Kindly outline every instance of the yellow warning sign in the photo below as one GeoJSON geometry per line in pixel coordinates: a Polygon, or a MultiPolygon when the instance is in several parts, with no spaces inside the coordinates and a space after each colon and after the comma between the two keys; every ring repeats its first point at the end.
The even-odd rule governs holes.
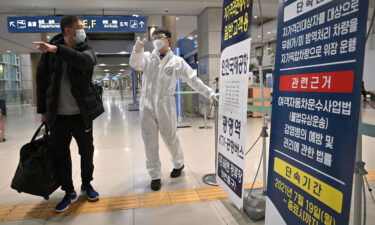
{"type": "Polygon", "coordinates": [[[343,193],[333,187],[318,179],[310,175],[296,167],[286,162],[279,158],[275,157],[274,171],[292,183],[331,208],[340,214],[342,212],[343,202],[343,193]]]}

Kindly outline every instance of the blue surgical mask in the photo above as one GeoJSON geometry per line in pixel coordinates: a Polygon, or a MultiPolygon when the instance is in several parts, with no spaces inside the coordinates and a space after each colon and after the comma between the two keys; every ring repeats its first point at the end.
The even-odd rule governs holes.
{"type": "Polygon", "coordinates": [[[84,29],[78,29],[80,30],[76,30],[76,36],[74,37],[74,41],[75,40],[77,44],[84,42],[86,38],[86,34],[84,29]]]}

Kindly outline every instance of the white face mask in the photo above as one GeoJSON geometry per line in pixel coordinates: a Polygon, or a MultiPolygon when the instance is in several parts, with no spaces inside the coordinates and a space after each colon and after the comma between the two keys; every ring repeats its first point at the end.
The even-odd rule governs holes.
{"type": "Polygon", "coordinates": [[[160,39],[156,39],[158,40],[154,40],[153,43],[155,49],[158,50],[162,49],[165,45],[165,44],[164,40],[160,39]]]}
{"type": "Polygon", "coordinates": [[[86,38],[86,34],[84,30],[85,29],[78,29],[80,30],[76,30],[76,36],[74,37],[74,41],[75,40],[77,44],[84,42],[86,38]]]}

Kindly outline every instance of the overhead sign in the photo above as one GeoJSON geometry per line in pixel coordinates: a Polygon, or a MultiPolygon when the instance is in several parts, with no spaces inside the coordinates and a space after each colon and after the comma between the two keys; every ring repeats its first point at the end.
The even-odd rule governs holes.
{"type": "Polygon", "coordinates": [[[289,0],[280,2],[278,24],[275,72],[272,113],[266,216],[266,225],[284,224],[303,225],[309,224],[320,225],[348,225],[349,221],[352,188],[360,107],[360,99],[368,8],[368,0],[289,0]]]}
{"type": "Polygon", "coordinates": [[[218,149],[217,182],[233,202],[239,209],[243,209],[243,197],[244,193],[243,189],[245,165],[245,158],[247,119],[247,106],[248,88],[251,42],[251,30],[250,32],[253,2],[252,0],[239,1],[235,0],[224,0],[223,9],[221,44],[220,75],[220,88],[218,130],[218,149]]]}
{"type": "MultiPolygon", "coordinates": [[[[82,20],[84,25],[84,29],[88,32],[147,32],[147,19],[144,17],[122,16],[86,16],[80,17],[82,20]]],[[[60,27],[61,16],[38,16],[34,17],[7,17],[8,27],[8,31],[11,32],[27,33],[34,32],[51,32],[49,33],[57,32],[61,32],[60,27]]]]}

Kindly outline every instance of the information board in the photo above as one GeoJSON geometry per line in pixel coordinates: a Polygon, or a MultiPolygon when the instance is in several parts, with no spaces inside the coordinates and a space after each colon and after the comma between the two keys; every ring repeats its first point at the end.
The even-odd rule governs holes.
{"type": "Polygon", "coordinates": [[[273,92],[271,135],[266,212],[266,225],[284,224],[345,225],[349,223],[352,187],[360,106],[360,97],[364,57],[366,28],[368,9],[368,0],[285,0],[280,3],[277,33],[277,43],[275,69],[275,80],[273,92]]]}

